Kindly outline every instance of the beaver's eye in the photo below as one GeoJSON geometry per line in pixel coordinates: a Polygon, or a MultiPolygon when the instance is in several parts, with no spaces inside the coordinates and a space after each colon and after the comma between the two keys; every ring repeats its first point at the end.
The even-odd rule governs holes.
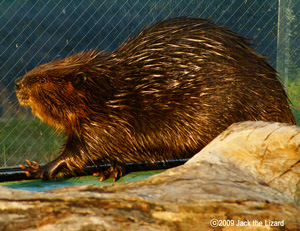
{"type": "Polygon", "coordinates": [[[40,81],[40,83],[43,83],[41,84],[46,83],[46,79],[45,78],[41,78],[40,81]]]}

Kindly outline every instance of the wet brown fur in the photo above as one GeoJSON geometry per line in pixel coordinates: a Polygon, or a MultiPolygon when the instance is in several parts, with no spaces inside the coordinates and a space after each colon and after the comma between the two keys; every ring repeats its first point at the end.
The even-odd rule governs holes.
{"type": "Polygon", "coordinates": [[[46,178],[53,178],[59,172],[71,173],[79,169],[84,169],[89,164],[96,164],[100,161],[108,162],[115,166],[122,166],[128,162],[153,162],[159,160],[189,158],[199,151],[210,141],[234,122],[250,120],[276,121],[295,124],[285,91],[277,76],[276,71],[267,63],[265,58],[251,49],[246,39],[223,27],[202,19],[186,18],[178,18],[163,21],[143,30],[136,36],[130,39],[110,54],[93,51],[84,52],[37,67],[16,82],[16,90],[19,101],[22,105],[31,107],[33,114],[66,134],[66,142],[60,157],[43,167],[33,166],[26,168],[29,176],[46,178]]]}

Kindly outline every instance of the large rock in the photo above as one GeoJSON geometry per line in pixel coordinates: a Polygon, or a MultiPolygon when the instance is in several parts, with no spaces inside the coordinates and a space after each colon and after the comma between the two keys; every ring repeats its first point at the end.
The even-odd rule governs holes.
{"type": "Polygon", "coordinates": [[[216,164],[228,163],[248,174],[275,188],[281,192],[285,192],[299,201],[300,159],[300,127],[278,123],[256,122],[244,122],[238,123],[232,126],[216,138],[197,155],[188,162],[188,164],[197,162],[206,161],[216,164]]]}
{"type": "Polygon", "coordinates": [[[300,230],[299,187],[300,127],[276,123],[256,122],[243,122],[230,127],[184,165],[169,170],[144,180],[136,182],[99,186],[91,185],[66,187],[44,192],[31,192],[0,187],[0,226],[5,230],[19,230],[24,229],[35,230],[126,230],[207,230],[219,220],[221,227],[217,230],[240,230],[240,224],[246,225],[242,230],[300,230]]]}

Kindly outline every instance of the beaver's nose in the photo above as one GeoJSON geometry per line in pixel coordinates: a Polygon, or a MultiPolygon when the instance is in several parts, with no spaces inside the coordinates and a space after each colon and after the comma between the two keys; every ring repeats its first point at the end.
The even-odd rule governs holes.
{"type": "Polygon", "coordinates": [[[22,78],[18,78],[15,82],[14,84],[16,92],[17,90],[18,92],[21,88],[23,84],[22,83],[22,78]]]}

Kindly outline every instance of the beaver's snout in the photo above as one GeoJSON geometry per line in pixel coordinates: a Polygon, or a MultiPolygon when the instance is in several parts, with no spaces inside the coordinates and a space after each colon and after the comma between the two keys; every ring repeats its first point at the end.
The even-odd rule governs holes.
{"type": "Polygon", "coordinates": [[[19,91],[23,86],[23,85],[22,81],[23,83],[22,79],[24,78],[21,77],[17,79],[14,84],[16,92],[17,91],[19,91]]]}

